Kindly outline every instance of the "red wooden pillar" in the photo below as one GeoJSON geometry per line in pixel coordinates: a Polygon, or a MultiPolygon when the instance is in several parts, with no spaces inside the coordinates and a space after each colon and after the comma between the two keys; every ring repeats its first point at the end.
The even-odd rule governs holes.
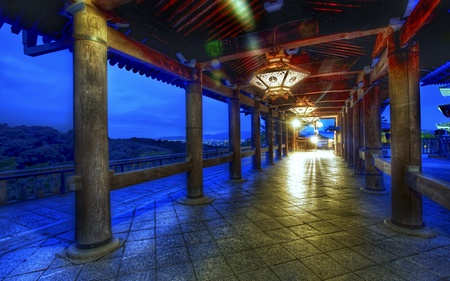
{"type": "Polygon", "coordinates": [[[255,151],[255,155],[252,156],[252,168],[255,169],[261,170],[261,138],[260,125],[261,127],[260,120],[260,102],[259,98],[255,98],[255,105],[254,105],[251,117],[252,141],[252,147],[255,151]]]}
{"type": "Polygon", "coordinates": [[[229,173],[230,179],[237,180],[242,180],[241,159],[241,139],[240,116],[240,99],[239,101],[240,94],[240,90],[236,89],[233,94],[233,98],[229,100],[228,104],[229,114],[229,141],[231,150],[233,154],[233,160],[229,164],[229,173]]]}
{"type": "Polygon", "coordinates": [[[388,42],[389,84],[391,125],[391,134],[392,198],[392,217],[389,223],[408,229],[420,229],[424,227],[422,216],[422,195],[408,187],[405,182],[405,172],[409,166],[414,166],[420,171],[422,166],[421,157],[420,96],[419,91],[419,47],[417,44],[401,49],[398,46],[394,35],[388,42]]]}

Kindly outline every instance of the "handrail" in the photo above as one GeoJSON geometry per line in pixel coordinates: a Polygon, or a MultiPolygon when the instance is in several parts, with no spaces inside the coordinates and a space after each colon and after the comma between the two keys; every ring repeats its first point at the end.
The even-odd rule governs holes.
{"type": "MultiPolygon", "coordinates": [[[[408,166],[405,176],[405,182],[408,187],[420,193],[436,203],[450,210],[450,182],[446,181],[430,176],[428,176],[419,171],[419,167],[412,166],[408,166]]],[[[392,173],[391,168],[392,170],[391,163],[387,160],[374,155],[373,160],[376,168],[390,176],[392,173]]]]}
{"type": "Polygon", "coordinates": [[[405,178],[406,184],[412,189],[422,194],[427,197],[431,200],[446,208],[450,210],[450,182],[444,181],[430,176],[426,176],[422,173],[417,171],[419,169],[416,167],[408,167],[409,169],[406,173],[405,178]]]}
{"type": "Polygon", "coordinates": [[[373,155],[374,166],[381,171],[390,176],[391,176],[391,164],[386,158],[382,158],[377,155],[373,155]]]}
{"type": "MultiPolygon", "coordinates": [[[[11,202],[22,201],[34,198],[41,198],[49,195],[62,194],[70,190],[70,186],[66,181],[68,177],[74,174],[74,165],[62,165],[51,167],[23,170],[0,172],[0,205],[4,205],[11,202]]],[[[110,186],[111,190],[120,188],[134,184],[188,171],[191,169],[190,163],[186,153],[173,154],[140,158],[115,160],[110,161],[109,165],[112,172],[110,176],[110,186]]],[[[204,168],[229,162],[231,162],[233,153],[228,149],[217,149],[203,152],[203,164],[204,168]]],[[[241,147],[241,158],[251,156],[255,154],[255,150],[250,147],[241,147]]],[[[261,149],[262,153],[269,151],[267,146],[261,149]]]]}
{"type": "MultiPolygon", "coordinates": [[[[63,171],[68,172],[73,171],[74,167],[73,165],[60,165],[58,166],[21,170],[8,171],[4,172],[0,172],[0,180],[4,180],[13,179],[19,177],[26,176],[45,175],[63,171]]],[[[186,153],[176,153],[178,154],[173,154],[154,156],[145,157],[139,158],[132,158],[116,160],[112,160],[108,163],[110,167],[119,165],[123,165],[155,161],[158,161],[176,158],[186,158],[186,153]]],[[[220,149],[216,150],[208,150],[203,152],[203,158],[210,158],[211,155],[229,153],[229,149],[220,149]]]]}

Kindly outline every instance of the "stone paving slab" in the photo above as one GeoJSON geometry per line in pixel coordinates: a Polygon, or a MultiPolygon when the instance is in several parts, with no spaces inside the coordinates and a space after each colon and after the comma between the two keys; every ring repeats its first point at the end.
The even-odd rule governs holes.
{"type": "MultiPolygon", "coordinates": [[[[73,205],[73,195],[35,200],[0,208],[0,226],[4,231],[0,239],[0,280],[440,280],[450,278],[450,212],[424,198],[424,221],[438,233],[438,237],[427,239],[404,236],[383,227],[382,222],[390,214],[390,196],[363,194],[359,189],[364,183],[364,177],[351,176],[352,172],[342,158],[335,157],[329,151],[292,153],[281,161],[263,167],[263,171],[253,171],[248,157],[244,162],[243,171],[244,182],[233,182],[228,179],[227,165],[206,168],[204,174],[205,194],[216,199],[210,205],[194,206],[181,205],[175,202],[184,196],[185,175],[179,175],[111,192],[113,234],[123,241],[123,245],[112,253],[94,262],[77,262],[69,260],[64,254],[64,249],[74,242],[73,213],[68,212],[73,205]],[[32,219],[19,220],[14,211],[21,214],[33,213],[37,222],[45,219],[50,225],[28,224],[32,219]]],[[[389,177],[385,177],[386,188],[390,190],[389,177]]]]}

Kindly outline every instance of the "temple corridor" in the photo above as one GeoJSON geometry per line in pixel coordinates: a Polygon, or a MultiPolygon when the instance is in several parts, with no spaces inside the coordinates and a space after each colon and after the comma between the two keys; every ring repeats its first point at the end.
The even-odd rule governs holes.
{"type": "MultiPolygon", "coordinates": [[[[370,195],[359,190],[364,184],[364,176],[353,176],[353,171],[342,158],[336,156],[331,151],[293,152],[273,165],[264,163],[261,171],[252,169],[250,158],[243,158],[243,182],[230,180],[226,164],[204,169],[205,194],[215,199],[210,205],[190,206],[176,203],[184,194],[186,176],[182,174],[133,186],[111,192],[113,235],[121,240],[121,246],[110,254],[94,262],[70,262],[63,253],[74,240],[74,195],[70,194],[4,206],[0,215],[2,229],[10,221],[11,227],[0,240],[0,278],[7,280],[310,280],[439,280],[450,277],[450,214],[448,210],[424,198],[424,222],[438,234],[435,238],[424,239],[399,234],[383,227],[383,220],[391,216],[391,195],[370,195]],[[31,219],[43,223],[33,229],[24,229],[31,219]],[[50,214],[60,217],[50,219],[50,214]]],[[[386,179],[386,188],[390,191],[390,180],[386,179]]]]}

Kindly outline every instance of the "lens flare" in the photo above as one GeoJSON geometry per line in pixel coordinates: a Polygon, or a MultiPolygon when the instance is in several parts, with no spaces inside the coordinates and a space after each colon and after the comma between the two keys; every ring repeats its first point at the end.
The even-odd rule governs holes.
{"type": "Polygon", "coordinates": [[[223,45],[221,41],[212,41],[206,44],[205,45],[205,50],[206,54],[210,57],[216,57],[220,56],[223,52],[223,45]]]}
{"type": "Polygon", "coordinates": [[[292,122],[293,127],[296,128],[300,127],[300,123],[301,124],[299,120],[298,119],[294,119],[292,122]]]}
{"type": "Polygon", "coordinates": [[[228,0],[230,3],[233,10],[235,16],[239,21],[242,25],[246,25],[246,29],[251,30],[253,30],[254,25],[253,14],[248,3],[248,1],[242,0],[228,0]]]}

